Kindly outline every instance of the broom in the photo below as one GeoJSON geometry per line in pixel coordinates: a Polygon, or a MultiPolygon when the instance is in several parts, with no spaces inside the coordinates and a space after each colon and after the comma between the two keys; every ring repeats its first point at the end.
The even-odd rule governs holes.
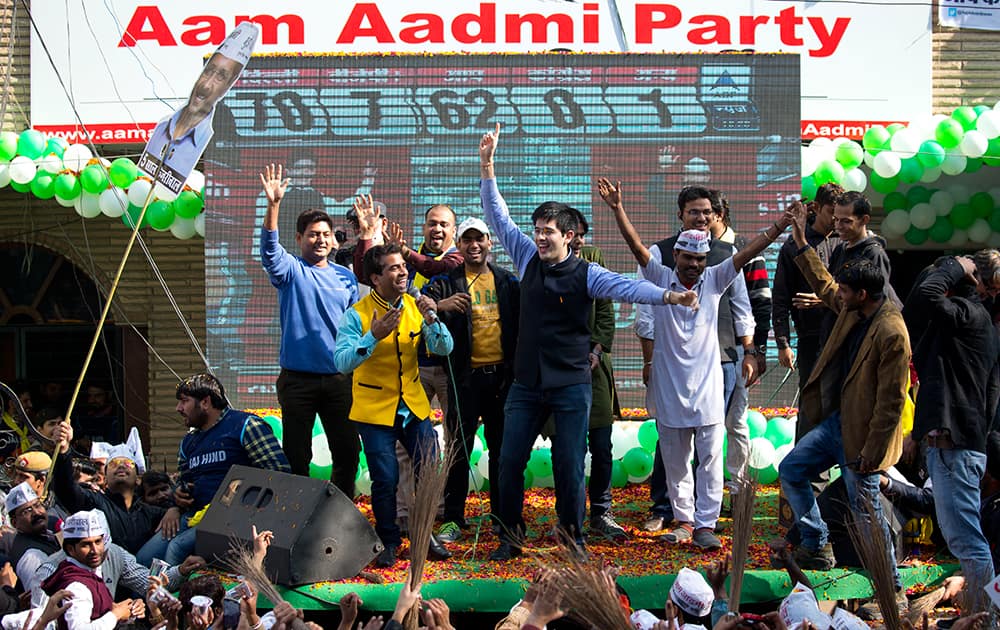
{"type": "MultiPolygon", "coordinates": [[[[439,458],[435,456],[424,458],[415,485],[415,491],[409,518],[410,528],[410,553],[411,557],[410,578],[411,590],[420,587],[427,558],[428,549],[439,506],[444,493],[449,471],[454,459],[454,449],[450,446],[444,449],[443,456],[439,458]]],[[[404,619],[404,628],[416,630],[420,622],[419,604],[415,604],[404,619]]],[[[424,453],[438,454],[438,445],[436,439],[423,442],[420,446],[424,453]]]]}
{"type": "Polygon", "coordinates": [[[893,576],[894,567],[887,551],[891,547],[882,528],[879,524],[869,496],[859,495],[857,500],[862,503],[862,512],[865,516],[860,519],[852,511],[848,519],[848,532],[863,565],[867,569],[875,594],[875,600],[882,614],[883,622],[888,630],[902,630],[903,626],[896,603],[896,592],[893,576]]]}
{"type": "Polygon", "coordinates": [[[730,579],[729,610],[733,612],[738,612],[753,520],[756,495],[758,488],[756,480],[748,480],[744,474],[741,480],[737,482],[738,490],[735,494],[731,493],[732,501],[733,526],[732,543],[732,559],[730,579]]]}
{"type": "MultiPolygon", "coordinates": [[[[226,562],[231,571],[243,577],[258,593],[262,594],[275,605],[284,602],[283,598],[265,573],[261,562],[255,559],[252,549],[238,541],[231,540],[229,558],[226,562]]],[[[291,623],[293,630],[307,630],[305,623],[296,616],[291,623]]]]}
{"type": "Polygon", "coordinates": [[[946,591],[945,587],[941,586],[912,601],[909,606],[909,611],[907,617],[912,624],[916,624],[922,620],[924,614],[932,612],[943,599],[946,591]]]}

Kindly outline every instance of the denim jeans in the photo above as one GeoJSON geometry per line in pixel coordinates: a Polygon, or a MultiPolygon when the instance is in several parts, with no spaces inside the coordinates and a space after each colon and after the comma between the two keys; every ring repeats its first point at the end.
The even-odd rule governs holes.
{"type": "MultiPolygon", "coordinates": [[[[982,531],[980,520],[981,501],[980,494],[980,483],[984,473],[986,461],[986,454],[966,449],[941,449],[929,446],[926,457],[927,467],[932,481],[937,521],[950,551],[960,562],[964,576],[974,587],[975,595],[981,599],[983,586],[994,578],[994,570],[990,546],[982,531]]],[[[972,611],[983,609],[973,607],[972,611]]]]}
{"type": "Polygon", "coordinates": [[[810,482],[821,472],[835,465],[839,465],[844,480],[850,507],[855,519],[868,521],[867,513],[858,499],[867,496],[888,543],[887,552],[894,570],[894,579],[897,589],[902,585],[896,564],[891,534],[881,506],[878,472],[862,474],[846,465],[843,443],[840,412],[835,412],[804,435],[782,462],[779,468],[779,476],[782,490],[795,515],[801,536],[801,545],[813,551],[821,549],[828,543],[829,530],[822,517],[810,482]]]}
{"type": "Polygon", "coordinates": [[[525,526],[522,516],[524,495],[524,472],[535,440],[549,414],[553,417],[556,430],[551,448],[556,499],[556,510],[560,526],[579,544],[583,543],[582,530],[585,507],[584,460],[593,388],[589,382],[545,390],[530,388],[516,382],[510,388],[506,402],[504,432],[500,457],[498,506],[494,508],[501,523],[502,538],[507,542],[519,544],[518,538],[524,534],[525,526]]]}
{"type": "Polygon", "coordinates": [[[420,467],[424,461],[437,456],[437,437],[429,420],[419,420],[412,416],[404,428],[402,416],[397,415],[394,427],[355,422],[363,443],[372,482],[371,497],[372,510],[376,521],[375,529],[384,546],[401,546],[401,530],[396,522],[396,490],[399,479],[399,471],[395,445],[398,440],[404,447],[414,462],[415,475],[419,484],[420,467]]]}
{"type": "Polygon", "coordinates": [[[163,538],[160,532],[155,532],[152,538],[146,542],[136,554],[136,561],[145,567],[149,567],[153,559],[158,558],[163,560],[171,566],[176,566],[180,564],[189,556],[194,554],[195,546],[196,528],[188,528],[188,519],[195,515],[194,511],[181,514],[179,528],[176,536],[168,540],[163,538]]]}
{"type": "Polygon", "coordinates": [[[590,503],[590,518],[593,523],[610,511],[612,503],[611,489],[613,460],[612,455],[612,425],[590,429],[588,433],[588,448],[591,455],[591,470],[588,491],[590,503]]]}

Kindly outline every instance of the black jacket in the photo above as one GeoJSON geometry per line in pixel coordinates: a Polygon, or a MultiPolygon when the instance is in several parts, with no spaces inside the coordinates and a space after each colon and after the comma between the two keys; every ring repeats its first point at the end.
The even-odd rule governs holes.
{"type": "Polygon", "coordinates": [[[57,457],[53,480],[53,489],[57,498],[73,513],[84,510],[99,509],[104,513],[107,519],[112,540],[134,555],[152,537],[167,509],[143,503],[138,496],[134,497],[130,508],[126,508],[123,497],[119,494],[111,493],[106,494],[85,489],[73,480],[73,470],[70,458],[61,454],[57,457]]]}
{"type": "MultiPolygon", "coordinates": [[[[812,293],[813,291],[794,261],[799,249],[794,240],[789,237],[782,246],[778,256],[772,293],[772,319],[776,345],[780,349],[789,346],[791,335],[790,319],[794,323],[797,337],[820,337],[825,308],[797,309],[791,303],[797,293],[812,293]]],[[[806,227],[806,240],[815,250],[820,259],[829,270],[830,259],[834,250],[841,240],[834,234],[827,236],[816,231],[810,222],[806,227]]]]}
{"type": "MultiPolygon", "coordinates": [[[[517,278],[512,273],[489,262],[488,267],[493,274],[499,309],[504,368],[508,382],[512,382],[518,334],[520,305],[520,292],[517,278]]],[[[471,368],[470,360],[472,349],[472,325],[469,313],[445,312],[439,314],[441,320],[447,327],[453,338],[454,344],[449,363],[456,383],[460,386],[468,376],[471,368]]],[[[436,301],[447,298],[457,293],[468,293],[465,265],[460,265],[447,273],[436,276],[424,287],[423,292],[436,301]]]]}
{"type": "Polygon", "coordinates": [[[903,314],[913,344],[913,361],[920,383],[915,409],[912,439],[919,440],[933,429],[947,429],[956,447],[985,453],[987,434],[995,413],[1000,387],[1000,372],[998,368],[998,339],[988,311],[981,302],[973,286],[966,281],[963,267],[953,257],[943,257],[921,273],[908,297],[903,314]]]}

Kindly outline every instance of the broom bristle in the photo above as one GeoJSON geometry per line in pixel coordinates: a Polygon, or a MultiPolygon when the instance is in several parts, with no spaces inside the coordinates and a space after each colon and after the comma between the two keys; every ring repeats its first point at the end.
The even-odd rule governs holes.
{"type": "Polygon", "coordinates": [[[749,480],[745,477],[737,483],[738,490],[735,494],[731,493],[733,518],[732,551],[732,563],[730,577],[729,610],[738,613],[741,596],[742,586],[749,546],[754,514],[756,495],[758,486],[755,480],[749,480]]]}
{"type": "Polygon", "coordinates": [[[928,613],[935,609],[939,603],[943,600],[946,589],[942,586],[912,601],[909,605],[908,618],[910,622],[915,624],[920,621],[925,613],[928,613]]]}
{"type": "MultiPolygon", "coordinates": [[[[421,583],[426,562],[429,544],[438,512],[438,507],[443,497],[449,470],[454,459],[454,449],[450,446],[444,449],[443,456],[425,458],[421,466],[419,475],[415,484],[415,492],[409,518],[410,530],[411,588],[417,588],[421,583]]],[[[426,452],[438,453],[437,442],[429,442],[419,446],[426,452]]]]}
{"type": "Polygon", "coordinates": [[[848,532],[855,548],[864,566],[867,570],[875,593],[875,600],[882,614],[884,625],[890,630],[901,630],[903,627],[896,601],[896,592],[893,576],[893,569],[887,551],[890,545],[869,498],[860,494],[857,499],[862,505],[862,512],[864,516],[860,518],[852,512],[848,519],[848,532]]]}

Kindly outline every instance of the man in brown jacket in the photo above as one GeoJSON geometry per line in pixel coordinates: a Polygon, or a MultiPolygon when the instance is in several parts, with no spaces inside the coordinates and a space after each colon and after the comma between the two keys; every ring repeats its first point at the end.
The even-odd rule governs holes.
{"type": "MultiPolygon", "coordinates": [[[[836,323],[802,392],[801,416],[815,424],[781,463],[779,472],[782,488],[794,512],[803,539],[794,556],[802,568],[824,570],[833,566],[834,561],[827,534],[809,480],[835,464],[841,468],[854,518],[867,521],[866,503],[871,505],[890,543],[887,550],[891,565],[896,566],[889,532],[879,499],[879,472],[891,467],[900,457],[902,445],[901,419],[911,352],[907,331],[899,310],[883,295],[885,281],[881,270],[863,259],[846,265],[834,280],[805,238],[805,210],[798,206],[792,234],[799,248],[795,261],[817,296],[837,314],[836,323]]],[[[901,587],[898,571],[894,571],[897,589],[901,587]]]]}

